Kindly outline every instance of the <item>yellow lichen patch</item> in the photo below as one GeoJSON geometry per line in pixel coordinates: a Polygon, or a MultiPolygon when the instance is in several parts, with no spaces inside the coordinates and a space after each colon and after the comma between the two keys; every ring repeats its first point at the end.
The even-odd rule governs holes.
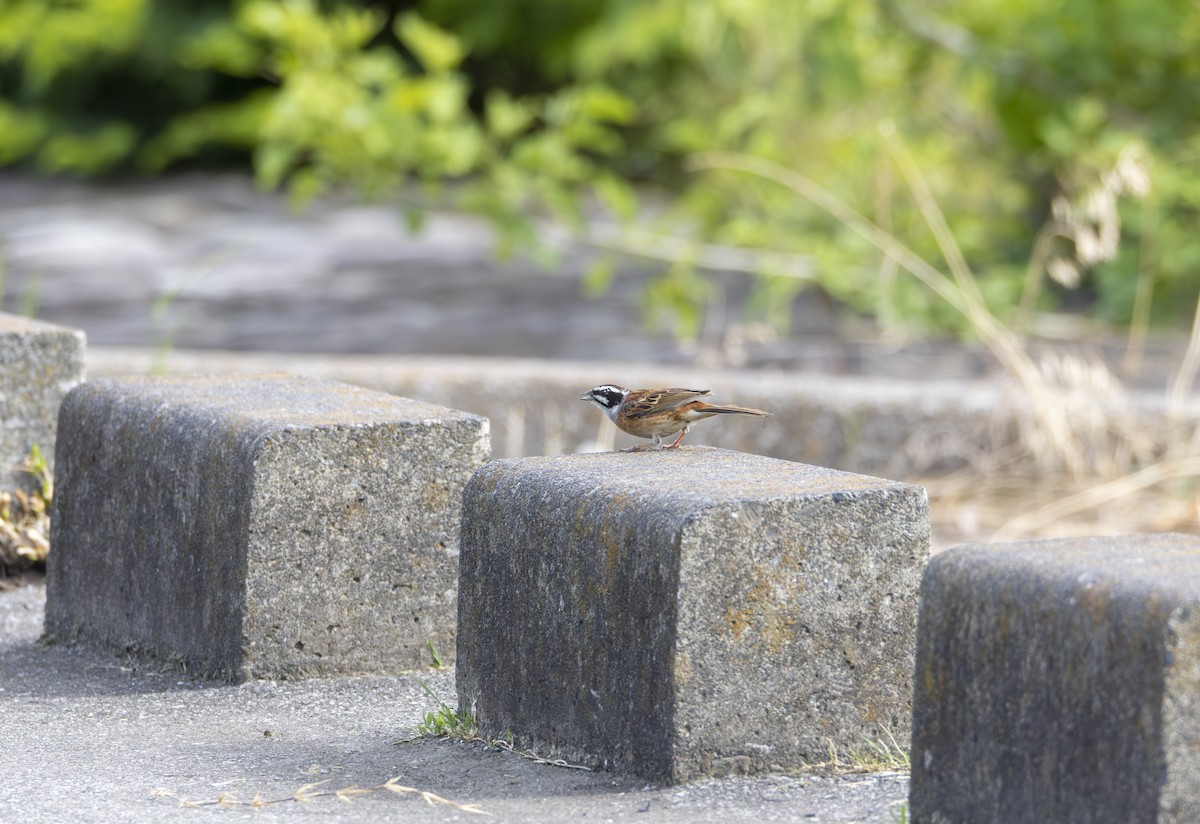
{"type": "Polygon", "coordinates": [[[604,541],[606,549],[606,556],[605,571],[606,577],[610,577],[615,570],[620,553],[620,546],[618,542],[610,532],[606,531],[604,537],[604,541]]]}
{"type": "Polygon", "coordinates": [[[746,632],[750,631],[749,638],[751,642],[773,654],[779,654],[785,645],[795,639],[795,620],[785,615],[773,595],[774,590],[770,583],[760,579],[752,589],[745,595],[740,609],[735,610],[732,604],[725,612],[725,622],[734,638],[740,641],[746,632]]]}
{"type": "Polygon", "coordinates": [[[424,484],[420,490],[420,505],[427,511],[444,511],[450,507],[451,495],[449,488],[442,483],[424,484]]]}
{"type": "Polygon", "coordinates": [[[776,610],[764,616],[763,624],[759,631],[763,641],[763,645],[773,654],[779,654],[788,642],[795,640],[795,632],[793,628],[795,620],[783,617],[778,610],[776,610]]]}
{"type": "Polygon", "coordinates": [[[739,639],[744,631],[750,624],[750,609],[744,608],[735,611],[732,605],[726,609],[725,622],[729,627],[734,637],[739,639]]]}
{"type": "Polygon", "coordinates": [[[621,542],[613,532],[612,528],[607,525],[621,522],[617,515],[620,510],[629,505],[629,495],[619,494],[612,497],[605,507],[604,526],[602,530],[601,538],[597,543],[598,547],[603,547],[605,551],[605,577],[611,577],[620,559],[621,551],[621,542]]]}

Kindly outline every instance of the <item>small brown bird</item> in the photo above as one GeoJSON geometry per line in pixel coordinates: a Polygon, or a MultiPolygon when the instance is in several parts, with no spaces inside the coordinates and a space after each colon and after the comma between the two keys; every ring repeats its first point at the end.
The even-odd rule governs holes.
{"type": "Polygon", "coordinates": [[[636,437],[653,439],[653,446],[644,445],[627,450],[663,449],[663,438],[679,431],[679,436],[664,448],[676,448],[690,429],[692,423],[716,415],[737,414],[767,417],[770,413],[746,407],[708,404],[697,399],[711,394],[710,390],[698,390],[678,388],[643,389],[630,390],[616,385],[600,385],[581,395],[579,399],[596,403],[619,429],[636,437]]]}

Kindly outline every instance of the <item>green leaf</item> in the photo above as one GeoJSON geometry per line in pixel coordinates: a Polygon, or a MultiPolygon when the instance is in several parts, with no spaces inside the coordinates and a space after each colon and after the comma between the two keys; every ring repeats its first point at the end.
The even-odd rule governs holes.
{"type": "Polygon", "coordinates": [[[613,255],[603,255],[595,259],[588,267],[581,281],[581,285],[584,295],[589,298],[597,298],[606,292],[614,280],[616,269],[616,262],[613,255]]]}
{"type": "Polygon", "coordinates": [[[425,20],[414,12],[407,12],[397,17],[394,27],[396,35],[426,70],[432,73],[447,72],[457,67],[466,56],[466,50],[454,35],[425,20]]]}
{"type": "Polygon", "coordinates": [[[602,203],[622,221],[631,221],[637,214],[637,197],[632,187],[629,183],[613,174],[604,174],[595,180],[593,187],[595,193],[602,203]]]}
{"type": "Polygon", "coordinates": [[[526,130],[533,123],[535,116],[535,109],[529,102],[515,100],[502,90],[489,91],[485,105],[485,114],[488,131],[501,140],[509,140],[526,130]]]}
{"type": "Polygon", "coordinates": [[[428,214],[426,210],[417,206],[409,206],[404,211],[404,220],[407,231],[412,234],[416,234],[420,232],[428,221],[428,214]]]}
{"type": "Polygon", "coordinates": [[[241,29],[229,22],[221,22],[210,26],[194,36],[182,42],[178,52],[179,63],[186,67],[196,69],[214,69],[222,73],[240,77],[252,77],[260,70],[266,51],[260,42],[246,35],[241,29]]]}
{"type": "Polygon", "coordinates": [[[93,174],[105,169],[127,156],[134,147],[136,134],[128,124],[116,122],[108,124],[97,130],[86,133],[59,133],[52,136],[42,146],[37,157],[39,167],[51,172],[66,172],[93,174]]]}
{"type": "Polygon", "coordinates": [[[274,142],[265,144],[258,149],[254,156],[256,175],[259,185],[268,190],[277,188],[283,181],[292,169],[298,154],[296,147],[285,143],[274,142]]]}
{"type": "Polygon", "coordinates": [[[157,171],[162,169],[178,159],[193,156],[208,146],[219,145],[251,150],[260,142],[262,127],[270,106],[278,93],[276,89],[264,89],[228,104],[216,104],[181,114],[171,120],[161,133],[144,145],[138,157],[139,162],[144,168],[157,171]]]}
{"type": "Polygon", "coordinates": [[[38,111],[19,108],[0,99],[0,165],[4,165],[18,160],[32,152],[44,137],[48,129],[46,118],[38,111]]]}
{"type": "Polygon", "coordinates": [[[326,193],[330,187],[328,178],[317,169],[310,167],[305,167],[297,170],[289,176],[288,202],[292,209],[299,211],[310,205],[316,198],[326,193]]]}
{"type": "Polygon", "coordinates": [[[436,669],[442,669],[444,666],[444,662],[435,644],[431,641],[427,641],[427,647],[430,653],[433,664],[431,668],[436,669]]]}
{"type": "Polygon", "coordinates": [[[604,86],[590,86],[579,93],[579,101],[582,114],[588,118],[618,124],[624,124],[631,121],[636,111],[636,105],[630,98],[604,86]]]}

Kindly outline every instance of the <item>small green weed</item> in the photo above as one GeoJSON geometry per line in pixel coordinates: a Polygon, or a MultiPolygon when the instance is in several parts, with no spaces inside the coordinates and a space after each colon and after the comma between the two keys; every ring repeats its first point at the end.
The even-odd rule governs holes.
{"type": "Polygon", "coordinates": [[[37,482],[39,494],[45,503],[49,504],[53,497],[53,481],[48,462],[37,444],[32,444],[29,454],[22,463],[20,469],[31,476],[37,482]]]}
{"type": "Polygon", "coordinates": [[[477,726],[471,712],[462,708],[453,708],[440,699],[423,680],[417,679],[418,685],[438,704],[437,709],[426,712],[423,720],[416,725],[414,738],[425,737],[451,737],[466,740],[475,740],[477,735],[477,726]]]}
{"type": "Polygon", "coordinates": [[[432,663],[431,668],[438,670],[443,669],[445,665],[443,660],[437,647],[432,641],[427,641],[427,647],[432,659],[432,663]]]}
{"type": "Polygon", "coordinates": [[[440,699],[424,681],[417,679],[421,687],[437,704],[437,708],[426,712],[422,721],[415,725],[412,736],[398,740],[396,744],[406,744],[427,737],[458,740],[467,743],[479,743],[491,748],[506,751],[537,763],[569,769],[590,771],[591,767],[568,762],[563,759],[545,757],[529,749],[516,749],[511,731],[503,738],[490,738],[480,734],[475,718],[470,711],[462,708],[454,709],[440,699]]]}
{"type": "Polygon", "coordinates": [[[427,711],[422,721],[415,726],[416,733],[420,736],[445,737],[459,738],[465,740],[475,740],[478,731],[474,719],[470,713],[460,708],[454,709],[443,703],[435,710],[427,711]]]}

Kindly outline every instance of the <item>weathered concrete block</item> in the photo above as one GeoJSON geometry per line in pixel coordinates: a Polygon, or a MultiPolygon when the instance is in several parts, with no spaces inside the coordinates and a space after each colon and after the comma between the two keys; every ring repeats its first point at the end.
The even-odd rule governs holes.
{"type": "Polygon", "coordinates": [[[85,343],[83,332],[15,315],[0,313],[0,489],[29,486],[30,477],[19,468],[35,444],[49,461],[53,459],[55,432],[59,406],[65,394],[82,380],[85,343]]]}
{"type": "Polygon", "coordinates": [[[676,451],[579,455],[494,461],[477,471],[464,492],[457,677],[458,701],[476,714],[486,734],[512,733],[521,742],[574,759],[673,781],[719,773],[763,771],[826,758],[830,740],[843,751],[889,733],[904,741],[909,733],[917,589],[929,547],[928,500],[920,487],[724,450],[689,446],[676,451]]]}
{"type": "Polygon", "coordinates": [[[326,381],[275,374],[237,377],[131,378],[86,382],[64,400],[59,424],[58,467],[47,584],[47,636],[53,639],[87,639],[177,659],[194,671],[232,679],[395,671],[429,664],[431,642],[449,658],[454,647],[459,515],[462,488],[489,455],[488,421],[465,413],[326,381]]]}
{"type": "Polygon", "coordinates": [[[1200,537],[1164,534],[958,547],[933,557],[922,585],[912,747],[911,813],[913,821],[931,824],[1042,822],[1087,824],[1200,821],[1200,537]]]}

